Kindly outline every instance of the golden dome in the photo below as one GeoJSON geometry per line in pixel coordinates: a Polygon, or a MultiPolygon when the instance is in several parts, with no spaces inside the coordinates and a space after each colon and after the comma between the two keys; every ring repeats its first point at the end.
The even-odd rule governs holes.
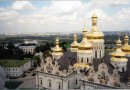
{"type": "Polygon", "coordinates": [[[125,57],[126,54],[119,48],[115,49],[117,50],[111,55],[114,57],[116,56],[125,57]]]}
{"type": "Polygon", "coordinates": [[[124,38],[125,39],[129,39],[128,35],[126,34],[124,38]]]}
{"type": "Polygon", "coordinates": [[[103,32],[97,31],[91,31],[91,32],[87,34],[87,38],[90,39],[103,39],[104,37],[104,36],[103,32]]]}
{"type": "Polygon", "coordinates": [[[119,37],[116,43],[117,47],[120,48],[121,47],[121,43],[122,43],[119,37]]]}
{"type": "Polygon", "coordinates": [[[62,52],[62,48],[59,47],[59,42],[58,35],[55,41],[56,45],[53,49],[53,53],[57,53],[62,52]]]}
{"type": "Polygon", "coordinates": [[[128,60],[124,57],[126,56],[125,51],[124,53],[121,49],[121,41],[119,37],[116,43],[117,47],[116,51],[112,53],[112,60],[116,62],[127,62],[128,60]]]}
{"type": "Polygon", "coordinates": [[[87,33],[86,26],[82,32],[83,34],[83,38],[81,42],[79,43],[78,50],[91,50],[92,49],[92,45],[87,39],[87,35],[86,37],[87,33]]]}
{"type": "Polygon", "coordinates": [[[98,18],[95,12],[94,12],[92,16],[92,18],[98,18]]]}
{"type": "Polygon", "coordinates": [[[92,28],[91,33],[90,31],[87,35],[87,37],[90,41],[93,40],[101,40],[102,41],[104,37],[104,36],[103,32],[99,31],[97,25],[97,18],[98,18],[95,12],[92,16],[92,28]]]}
{"type": "Polygon", "coordinates": [[[125,44],[124,42],[124,46],[123,44],[121,48],[122,50],[122,51],[126,52],[125,53],[130,55],[130,47],[129,42],[128,44],[129,38],[127,34],[126,34],[124,38],[125,44]]]}
{"type": "Polygon", "coordinates": [[[78,35],[74,34],[74,42],[71,44],[71,48],[78,48],[77,36],[78,35]]]}

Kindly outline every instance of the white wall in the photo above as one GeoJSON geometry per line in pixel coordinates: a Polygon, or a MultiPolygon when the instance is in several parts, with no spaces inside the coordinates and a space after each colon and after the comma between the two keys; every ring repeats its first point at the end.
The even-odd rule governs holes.
{"type": "Polygon", "coordinates": [[[5,73],[6,71],[8,75],[12,77],[17,77],[21,76],[24,72],[25,70],[25,72],[29,69],[31,68],[31,62],[29,61],[23,65],[19,67],[4,67],[5,73]]]}
{"type": "MultiPolygon", "coordinates": [[[[60,87],[62,90],[62,86],[63,84],[63,89],[69,89],[67,88],[72,89],[74,89],[76,85],[75,85],[76,83],[77,76],[76,78],[75,75],[75,74],[70,75],[65,78],[61,78],[60,76],[56,76],[42,73],[36,73],[39,75],[36,75],[36,83],[37,89],[39,85],[40,87],[38,88],[44,88],[42,87],[52,89],[57,89],[55,90],[59,89],[59,85],[60,83],[60,87]],[[51,87],[48,86],[48,84],[49,82],[47,81],[51,81],[51,87]],[[41,81],[42,79],[42,83],[41,85],[41,81]]],[[[77,87],[78,85],[79,87],[79,80],[78,82],[79,79],[78,77],[77,83],[78,81],[77,87]]]]}
{"type": "Polygon", "coordinates": [[[34,54],[35,52],[35,47],[37,46],[19,46],[19,48],[23,50],[23,52],[28,54],[29,53],[34,54]]]}

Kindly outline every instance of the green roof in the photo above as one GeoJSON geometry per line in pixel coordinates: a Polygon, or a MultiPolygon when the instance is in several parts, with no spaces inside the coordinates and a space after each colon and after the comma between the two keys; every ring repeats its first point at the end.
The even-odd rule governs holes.
{"type": "Polygon", "coordinates": [[[28,58],[23,59],[25,60],[20,60],[8,59],[4,59],[0,60],[0,65],[4,67],[19,67],[23,65],[29,61],[31,59],[28,58]]]}

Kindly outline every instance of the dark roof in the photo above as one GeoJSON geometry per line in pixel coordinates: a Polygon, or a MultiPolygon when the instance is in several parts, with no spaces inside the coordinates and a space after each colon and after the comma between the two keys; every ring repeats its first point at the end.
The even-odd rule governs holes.
{"type": "Polygon", "coordinates": [[[22,43],[24,44],[20,44],[20,46],[36,46],[36,44],[34,43],[27,43],[29,44],[22,43]]]}
{"type": "MultiPolygon", "coordinates": [[[[114,68],[111,64],[110,58],[112,57],[109,55],[104,56],[103,58],[99,59],[94,59],[93,65],[96,72],[98,69],[99,64],[101,64],[103,62],[107,65],[109,69],[108,70],[109,73],[112,74],[114,69],[114,68]]],[[[119,72],[119,75],[121,76],[121,80],[122,82],[126,82],[128,78],[129,76],[130,78],[130,57],[126,57],[128,58],[127,69],[127,71],[125,72],[121,72],[123,73],[119,72]]]]}
{"type": "MultiPolygon", "coordinates": [[[[72,66],[77,62],[77,53],[73,52],[65,52],[61,58],[59,60],[60,70],[68,69],[69,65],[73,65],[72,66]]],[[[112,74],[114,69],[114,68],[111,64],[110,57],[111,59],[111,55],[107,55],[102,58],[98,59],[94,59],[93,63],[94,69],[96,72],[98,70],[98,66],[102,63],[104,62],[108,67],[109,68],[108,71],[111,75],[112,74]]],[[[126,81],[126,78],[130,77],[130,57],[128,57],[127,70],[126,72],[120,73],[119,71],[119,75],[120,75],[122,80],[120,81],[124,80],[122,81],[126,81]]]]}
{"type": "MultiPolygon", "coordinates": [[[[77,53],[73,52],[64,52],[63,56],[59,59],[58,58],[60,69],[61,70],[67,70],[70,64],[71,65],[73,66],[77,61],[77,53]]],[[[102,63],[105,63],[108,67],[108,71],[111,75],[113,72],[114,68],[111,64],[110,57],[111,59],[111,55],[106,55],[102,58],[98,59],[94,59],[93,62],[94,70],[97,71],[98,70],[98,66],[102,63]]],[[[119,72],[120,77],[121,75],[121,81],[123,82],[125,82],[129,79],[127,78],[130,77],[130,57],[128,57],[127,70],[126,72],[121,73],[119,72]]],[[[88,73],[87,71],[86,74],[88,73]]]]}
{"type": "Polygon", "coordinates": [[[68,69],[69,65],[72,65],[73,67],[73,63],[74,65],[77,61],[77,53],[71,52],[65,52],[61,58],[59,60],[60,70],[68,69]]]}
{"type": "MultiPolygon", "coordinates": [[[[93,66],[95,71],[98,71],[98,68],[101,63],[105,63],[106,64],[108,68],[108,71],[111,75],[113,73],[114,67],[111,65],[110,60],[111,56],[110,55],[106,55],[108,56],[104,56],[103,58],[94,58],[93,61],[92,67],[93,66]]],[[[84,73],[86,74],[87,75],[88,75],[88,71],[84,73]]]]}

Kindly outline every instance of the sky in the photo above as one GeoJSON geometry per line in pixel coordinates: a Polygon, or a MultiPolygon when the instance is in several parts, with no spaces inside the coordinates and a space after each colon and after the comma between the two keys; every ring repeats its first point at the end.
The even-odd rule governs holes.
{"type": "Polygon", "coordinates": [[[39,0],[31,0],[27,1],[23,0],[24,1],[16,0],[10,0],[4,1],[0,1],[0,33],[37,33],[56,32],[80,32],[83,30],[84,24],[84,19],[86,22],[87,30],[90,31],[92,27],[91,22],[91,17],[94,12],[94,10],[98,17],[98,27],[100,31],[117,31],[130,30],[130,0],[63,0],[43,0],[45,1],[39,0]]]}

